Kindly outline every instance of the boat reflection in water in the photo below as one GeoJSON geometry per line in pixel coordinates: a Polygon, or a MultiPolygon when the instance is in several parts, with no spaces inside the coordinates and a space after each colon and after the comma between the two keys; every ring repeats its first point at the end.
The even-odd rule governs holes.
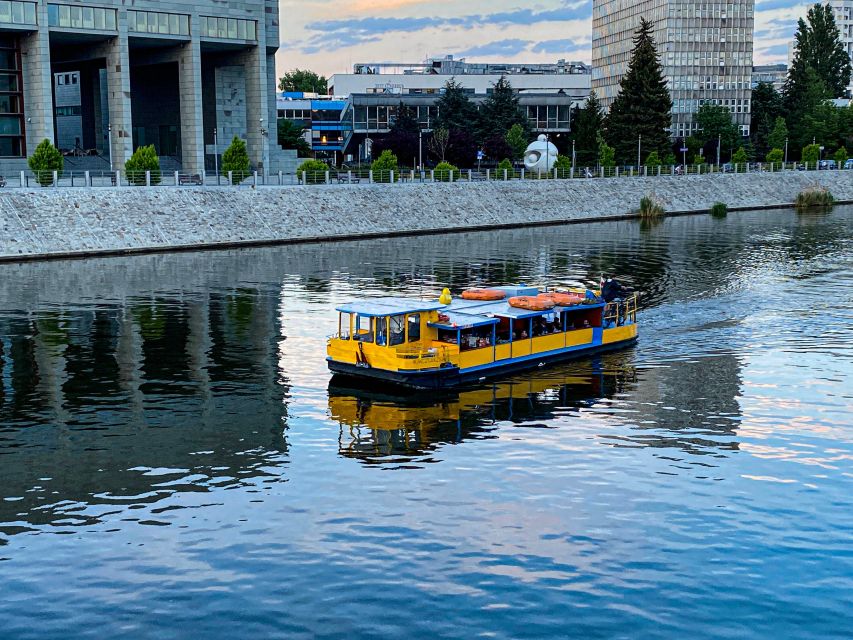
{"type": "Polygon", "coordinates": [[[603,398],[610,398],[636,383],[636,372],[627,354],[609,354],[591,360],[550,367],[507,378],[492,384],[485,384],[454,392],[394,396],[352,387],[352,379],[333,377],[329,387],[329,416],[340,424],[340,454],[370,463],[405,462],[409,460],[431,461],[423,458],[446,444],[496,437],[493,433],[500,422],[527,423],[550,420],[591,406],[603,398]]]}

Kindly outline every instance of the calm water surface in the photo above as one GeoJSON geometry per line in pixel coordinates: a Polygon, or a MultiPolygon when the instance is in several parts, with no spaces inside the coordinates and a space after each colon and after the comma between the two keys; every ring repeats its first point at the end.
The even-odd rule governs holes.
{"type": "Polygon", "coordinates": [[[0,266],[0,638],[145,638],[345,637],[850,638],[853,617],[853,208],[838,208],[830,214],[801,216],[788,211],[677,218],[649,228],[628,222],[335,244],[0,266]],[[336,327],[333,305],[362,294],[436,295],[441,287],[519,282],[556,285],[596,281],[602,271],[622,276],[642,292],[641,341],[631,350],[512,377],[445,398],[394,399],[329,386],[323,339],[336,327]]]}

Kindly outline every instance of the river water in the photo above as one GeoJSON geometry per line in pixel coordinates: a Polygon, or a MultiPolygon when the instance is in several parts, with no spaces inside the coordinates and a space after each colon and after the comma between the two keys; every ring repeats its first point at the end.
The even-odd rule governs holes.
{"type": "Polygon", "coordinates": [[[850,638],[853,617],[853,207],[829,213],[801,215],[779,211],[673,218],[652,227],[626,222],[271,248],[0,265],[0,638],[298,638],[325,637],[850,638]],[[324,360],[324,337],[336,328],[335,305],[354,297],[384,294],[436,296],[441,287],[524,282],[551,286],[596,282],[601,272],[619,276],[641,291],[640,342],[629,350],[518,375],[447,397],[402,399],[330,387],[324,360]]]}

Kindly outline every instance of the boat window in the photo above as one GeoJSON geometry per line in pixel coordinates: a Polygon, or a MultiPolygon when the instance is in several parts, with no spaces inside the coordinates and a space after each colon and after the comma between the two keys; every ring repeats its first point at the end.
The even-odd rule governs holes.
{"type": "Polygon", "coordinates": [[[496,331],[497,344],[502,344],[510,342],[511,335],[510,324],[510,319],[505,317],[501,317],[500,316],[496,331]]]}
{"type": "Polygon", "coordinates": [[[339,322],[338,337],[343,340],[350,340],[351,314],[347,313],[339,313],[339,322]]]}
{"type": "Polygon", "coordinates": [[[407,316],[408,326],[408,342],[420,341],[420,314],[410,314],[407,316]]]}
{"type": "Polygon", "coordinates": [[[439,341],[451,344],[457,344],[457,330],[438,329],[438,339],[439,341]]]}
{"type": "Polygon", "coordinates": [[[562,332],[562,322],[559,317],[559,314],[554,313],[550,313],[534,318],[533,319],[533,336],[542,336],[562,332]]]}
{"type": "Polygon", "coordinates": [[[492,347],[492,329],[490,325],[489,326],[477,327],[461,331],[461,339],[460,350],[464,351],[488,347],[492,347]]]}
{"type": "Polygon", "coordinates": [[[376,333],[376,344],[384,346],[387,342],[387,317],[378,317],[373,319],[375,321],[376,333]]]}
{"type": "Polygon", "coordinates": [[[372,318],[358,315],[360,316],[356,316],[355,325],[355,332],[354,339],[364,342],[373,342],[374,336],[372,318]]]}
{"type": "Polygon", "coordinates": [[[403,344],[405,340],[405,316],[399,314],[399,316],[390,316],[390,336],[389,345],[392,346],[403,344]]]}

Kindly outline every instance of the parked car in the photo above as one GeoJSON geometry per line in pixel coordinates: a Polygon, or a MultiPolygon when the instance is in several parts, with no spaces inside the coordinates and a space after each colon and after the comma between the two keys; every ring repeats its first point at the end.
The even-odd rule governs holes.
{"type": "Polygon", "coordinates": [[[728,162],[723,164],[721,168],[723,173],[733,173],[734,171],[734,165],[730,162],[728,162]]]}
{"type": "Polygon", "coordinates": [[[7,186],[7,182],[4,176],[0,176],[0,187],[5,187],[7,186]]]}
{"type": "Polygon", "coordinates": [[[179,185],[203,185],[204,182],[202,177],[198,174],[179,174],[179,185]]]}
{"type": "Polygon", "coordinates": [[[837,162],[833,159],[829,159],[825,160],[821,160],[819,163],[819,169],[837,169],[837,162]]]}
{"type": "Polygon", "coordinates": [[[853,158],[849,158],[844,164],[844,169],[853,169],[853,158]]]}

